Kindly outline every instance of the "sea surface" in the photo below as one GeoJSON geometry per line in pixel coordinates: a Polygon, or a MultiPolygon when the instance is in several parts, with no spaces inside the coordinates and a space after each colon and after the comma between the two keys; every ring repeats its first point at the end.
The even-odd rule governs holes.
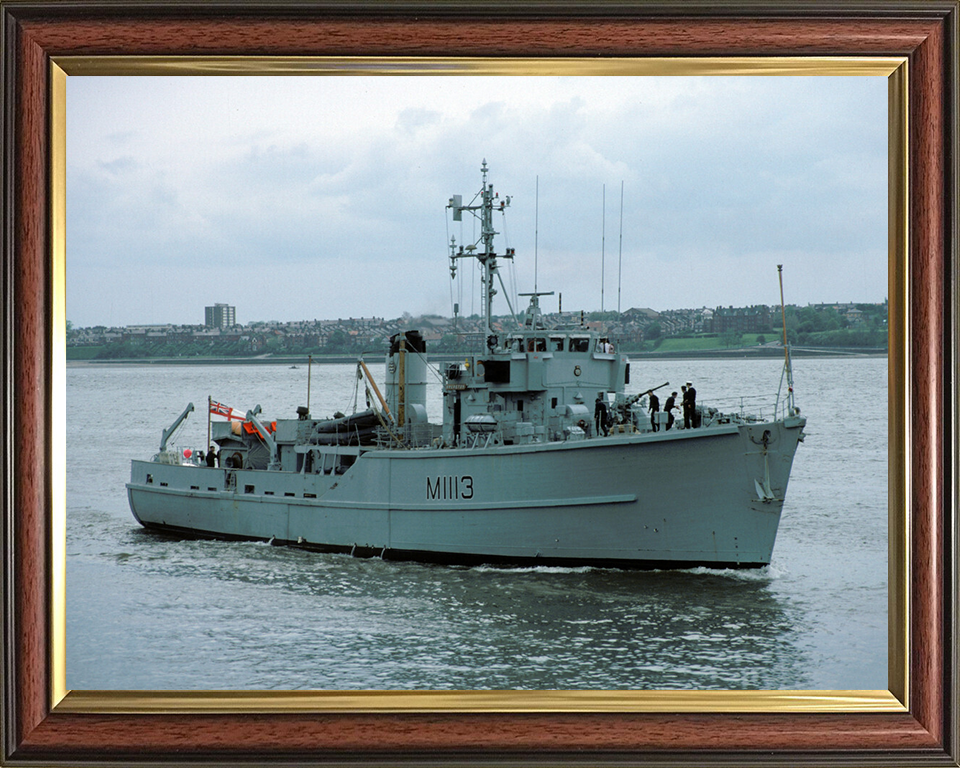
{"type": "MultiPolygon", "coordinates": [[[[840,358],[799,358],[794,361],[796,401],[808,419],[806,440],[798,449],[771,566],[752,571],[712,570],[633,572],[597,568],[455,567],[356,559],[255,543],[180,540],[146,532],[133,519],[125,497],[130,458],[148,459],[158,451],[161,434],[191,400],[197,407],[172,442],[182,448],[205,446],[207,396],[245,411],[260,403],[267,418],[290,417],[307,401],[308,373],[306,365],[69,365],[67,371],[67,533],[66,682],[69,689],[231,690],[252,689],[887,689],[887,359],[853,356],[840,358]]],[[[693,379],[701,403],[745,410],[770,412],[781,378],[782,360],[633,361],[631,391],[693,379]]],[[[315,416],[352,410],[356,380],[355,365],[312,365],[309,403],[315,416]]],[[[440,420],[440,389],[437,383],[427,393],[431,420],[440,420]]],[[[381,382],[383,365],[371,368],[381,382]]]]}

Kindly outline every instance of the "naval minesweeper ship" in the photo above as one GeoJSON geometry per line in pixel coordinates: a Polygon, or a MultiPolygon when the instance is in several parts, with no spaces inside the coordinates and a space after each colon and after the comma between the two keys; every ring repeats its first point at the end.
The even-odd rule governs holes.
{"type": "MultiPolygon", "coordinates": [[[[477,259],[482,271],[484,341],[460,362],[442,364],[443,422],[430,424],[426,411],[427,350],[421,333],[412,329],[393,336],[386,352],[385,388],[378,388],[361,356],[358,366],[371,407],[348,416],[313,418],[306,407],[299,407],[295,418],[267,420],[259,407],[210,426],[220,463],[209,467],[168,446],[169,438],[193,409],[191,403],[162,435],[159,452],[149,461],[133,460],[127,491],[132,514],[145,528],[182,535],[259,540],[364,557],[470,564],[590,565],[628,568],[757,567],[770,563],[793,460],[806,423],[794,401],[789,350],[784,342],[787,389],[768,419],[697,404],[689,428],[682,419],[667,429],[667,414],[648,412],[649,391],[627,396],[632,365],[599,334],[580,325],[546,328],[535,291],[513,331],[495,333],[492,310],[499,259],[514,257],[513,250],[495,253],[493,214],[510,206],[493,189],[484,160],[482,187],[469,205],[456,195],[447,204],[455,221],[467,213],[480,221],[480,239],[465,247],[450,243],[450,268],[454,276],[460,259],[477,259]]],[[[208,401],[208,410],[232,417],[234,413],[208,401]]]]}

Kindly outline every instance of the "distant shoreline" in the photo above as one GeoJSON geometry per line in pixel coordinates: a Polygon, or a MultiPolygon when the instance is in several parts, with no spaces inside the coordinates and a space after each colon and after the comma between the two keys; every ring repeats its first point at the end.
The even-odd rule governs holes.
{"type": "MultiPolygon", "coordinates": [[[[253,357],[130,358],[102,360],[67,360],[67,367],[91,367],[145,365],[270,365],[304,366],[308,364],[308,356],[277,357],[273,355],[253,357]]],[[[736,349],[693,350],[669,352],[635,352],[626,354],[632,360],[766,359],[783,357],[783,347],[747,347],[736,349]]],[[[833,348],[795,347],[790,349],[793,357],[819,357],[838,358],[861,357],[866,358],[887,357],[888,351],[880,348],[833,348]]],[[[326,355],[313,357],[314,364],[345,364],[357,362],[358,355],[326,355]]],[[[454,362],[460,360],[464,355],[476,352],[427,354],[430,362],[454,362]]]]}
{"type": "MultiPolygon", "coordinates": [[[[749,347],[733,349],[710,349],[668,352],[643,352],[627,353],[631,359],[639,360],[660,359],[749,359],[784,358],[783,347],[765,347],[749,347]]],[[[886,357],[888,353],[887,349],[880,348],[832,347],[790,347],[791,356],[795,358],[804,357],[886,357]]]]}

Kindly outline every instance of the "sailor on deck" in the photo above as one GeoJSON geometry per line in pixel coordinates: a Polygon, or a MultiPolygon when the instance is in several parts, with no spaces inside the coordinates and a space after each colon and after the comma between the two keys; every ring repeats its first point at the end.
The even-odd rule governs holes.
{"type": "Polygon", "coordinates": [[[650,415],[651,419],[652,431],[657,432],[659,428],[658,420],[660,409],[659,399],[651,389],[648,394],[649,394],[650,415]]]}
{"type": "Polygon", "coordinates": [[[695,422],[696,391],[692,384],[689,380],[684,387],[684,395],[682,403],[684,422],[684,427],[689,429],[698,426],[695,422]]]}
{"type": "Polygon", "coordinates": [[[595,403],[595,419],[597,434],[608,435],[607,418],[607,405],[603,391],[598,393],[595,403]]]}
{"type": "Polygon", "coordinates": [[[675,391],[666,399],[664,410],[667,414],[667,421],[665,429],[670,430],[675,420],[673,413],[673,410],[677,408],[676,403],[677,392],[675,391]]]}

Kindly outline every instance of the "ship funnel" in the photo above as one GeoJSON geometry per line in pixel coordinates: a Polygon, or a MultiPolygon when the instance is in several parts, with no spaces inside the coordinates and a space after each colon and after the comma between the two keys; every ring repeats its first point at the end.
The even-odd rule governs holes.
{"type": "Polygon", "coordinates": [[[427,370],[425,341],[419,331],[413,330],[392,335],[386,361],[386,397],[388,406],[392,413],[396,414],[398,422],[417,421],[419,414],[425,413],[426,404],[427,370]]]}

